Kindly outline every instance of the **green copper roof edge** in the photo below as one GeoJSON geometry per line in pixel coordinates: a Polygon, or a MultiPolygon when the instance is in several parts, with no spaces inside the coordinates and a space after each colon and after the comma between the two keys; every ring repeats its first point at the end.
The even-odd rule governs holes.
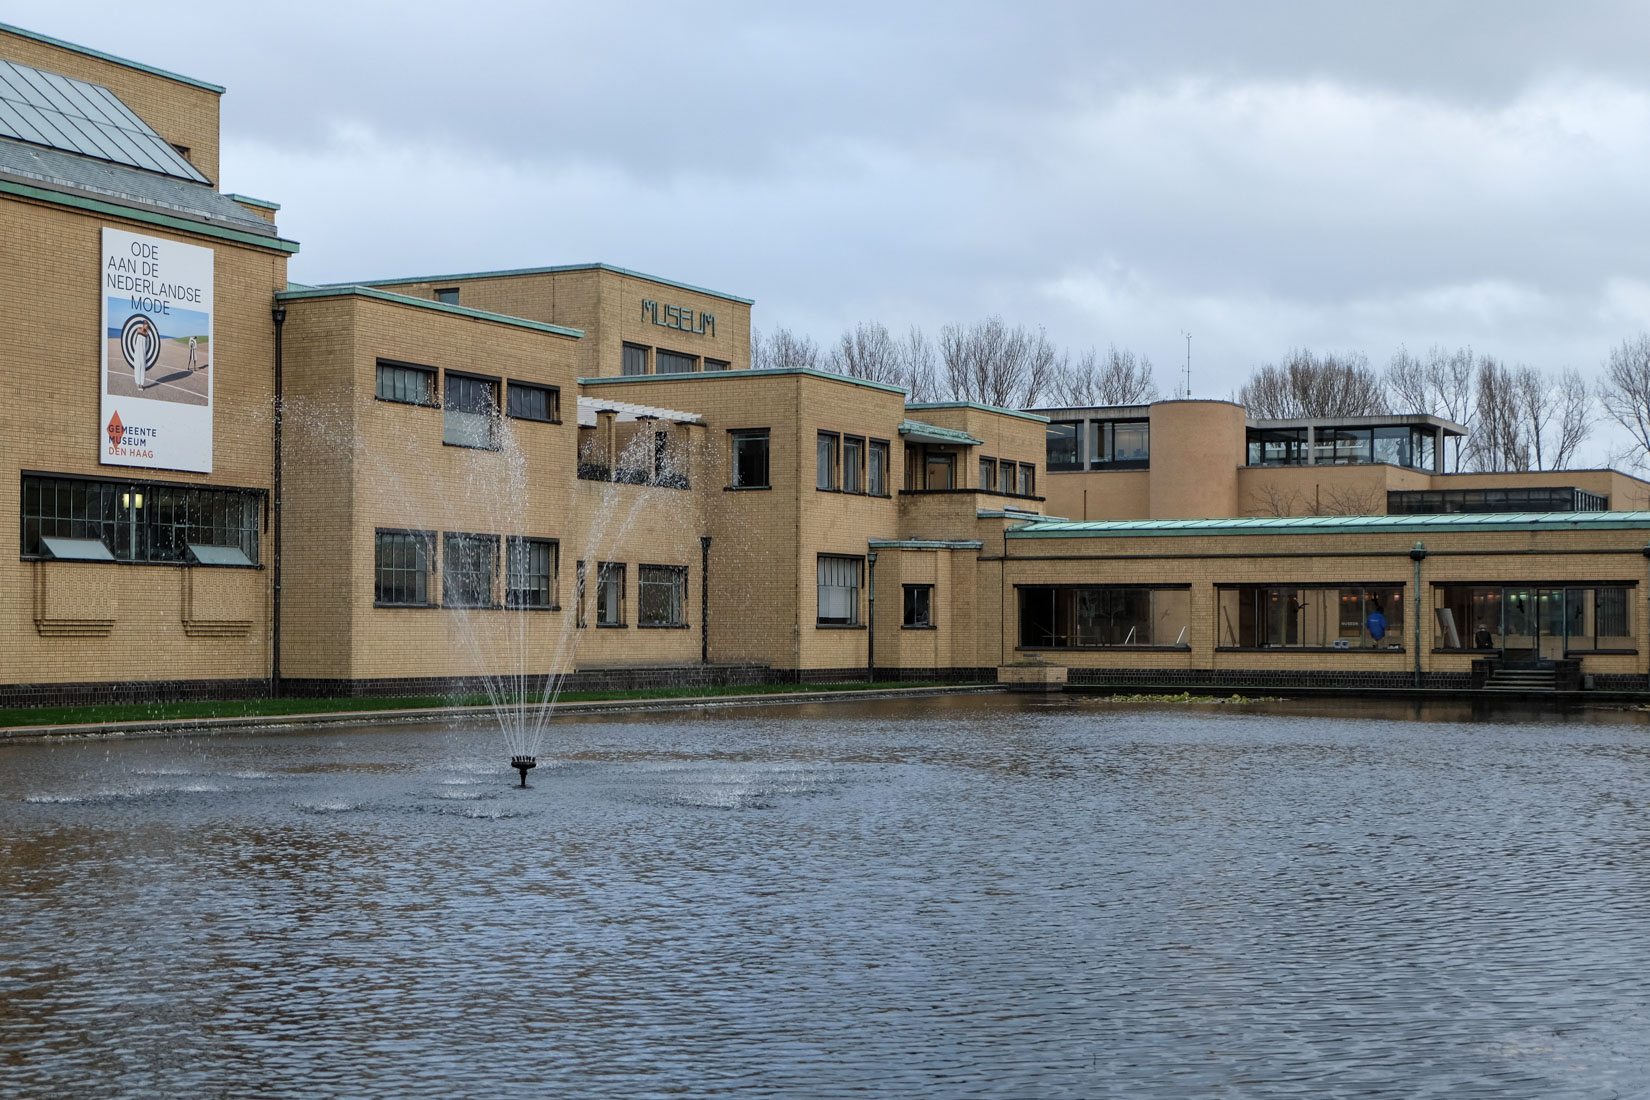
{"type": "Polygon", "coordinates": [[[964,408],[1016,417],[1046,424],[1050,422],[1050,418],[1033,413],[979,403],[966,401],[964,402],[933,402],[908,404],[906,409],[917,410],[957,408],[964,408]]]}
{"type": "Polygon", "coordinates": [[[983,541],[977,540],[868,539],[868,547],[874,549],[938,549],[975,550],[983,548],[983,541]]]}
{"type": "Polygon", "coordinates": [[[38,188],[0,179],[0,192],[97,213],[237,242],[291,254],[298,253],[300,245],[296,242],[273,236],[265,237],[182,217],[164,214],[103,199],[94,199],[71,193],[38,188]]]}
{"type": "Polygon", "coordinates": [[[225,87],[158,68],[9,24],[0,23],[0,30],[43,43],[102,60],[113,62],[123,66],[210,91],[220,95],[226,92],[225,87]]]}
{"type": "Polygon", "coordinates": [[[741,377],[807,376],[905,395],[907,391],[901,387],[808,368],[788,368],[740,369],[641,375],[623,375],[580,378],[579,385],[592,385],[643,382],[654,380],[714,380],[741,377]]]}
{"type": "Polygon", "coordinates": [[[1451,513],[1434,516],[1382,516],[1348,517],[1298,517],[1254,517],[1245,522],[1214,520],[1152,521],[1032,521],[1005,533],[1013,538],[1121,538],[1324,533],[1329,534],[1424,534],[1442,531],[1515,532],[1581,530],[1650,530],[1650,510],[1608,513],[1451,513]]]}
{"type": "Polygon", "coordinates": [[[754,305],[754,300],[720,292],[674,280],[661,278],[637,271],[603,263],[558,265],[463,273],[455,273],[388,279],[361,280],[349,285],[378,286],[433,282],[452,282],[485,278],[496,278],[526,275],[598,270],[642,279],[652,282],[747,305],[754,305]]]}
{"type": "Polygon", "coordinates": [[[225,197],[242,204],[270,210],[277,211],[281,209],[281,204],[274,202],[236,193],[225,193],[225,197]]]}
{"type": "Polygon", "coordinates": [[[985,442],[963,431],[905,418],[899,426],[898,433],[902,435],[915,433],[922,434],[933,434],[949,441],[974,446],[983,446],[985,442]]]}
{"type": "Polygon", "coordinates": [[[331,285],[298,290],[290,289],[276,293],[276,298],[283,301],[356,296],[405,305],[554,334],[583,339],[584,334],[582,330],[459,306],[394,293],[360,285],[331,285]]]}

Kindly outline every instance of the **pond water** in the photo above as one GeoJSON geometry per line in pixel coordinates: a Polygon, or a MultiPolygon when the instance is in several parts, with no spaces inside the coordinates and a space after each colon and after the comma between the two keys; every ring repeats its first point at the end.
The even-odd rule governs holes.
{"type": "Polygon", "coordinates": [[[420,726],[14,746],[0,751],[0,1091],[9,1096],[1157,1096],[1613,1097],[1650,1095],[1650,731],[1638,715],[1490,719],[1375,707],[1154,707],[998,696],[744,708],[557,722],[524,791],[494,730],[420,726]]]}

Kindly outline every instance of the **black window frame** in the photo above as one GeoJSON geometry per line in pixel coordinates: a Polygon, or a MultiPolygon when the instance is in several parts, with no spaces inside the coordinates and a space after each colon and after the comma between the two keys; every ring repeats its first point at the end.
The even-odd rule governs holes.
{"type": "Polygon", "coordinates": [[[892,489],[890,484],[891,472],[891,441],[872,437],[867,439],[866,448],[866,493],[873,497],[888,498],[892,496],[892,489]],[[881,458],[879,471],[874,457],[880,454],[881,458]],[[880,482],[880,486],[872,481],[874,472],[879,474],[875,481],[880,482]]]}
{"type": "Polygon", "coordinates": [[[497,609],[500,540],[496,534],[446,531],[442,533],[440,566],[442,607],[454,609],[497,609]],[[484,571],[470,567],[471,563],[464,558],[473,548],[485,552],[485,593],[474,582],[484,571]]]}
{"type": "Polygon", "coordinates": [[[596,570],[595,599],[595,614],[592,618],[593,624],[598,628],[627,628],[626,562],[598,561],[596,570]],[[615,577],[618,591],[617,607],[618,620],[611,622],[602,621],[604,609],[603,591],[615,577]]]}
{"type": "Polygon", "coordinates": [[[430,408],[440,408],[442,403],[439,393],[439,370],[431,366],[379,357],[376,361],[375,399],[384,402],[430,408]],[[425,400],[418,400],[396,395],[399,385],[386,386],[386,377],[399,380],[415,374],[425,379],[425,400]]]}
{"type": "Polygon", "coordinates": [[[839,457],[840,492],[861,495],[865,495],[867,443],[865,437],[845,434],[841,437],[839,457]],[[850,449],[855,453],[850,463],[850,449]],[[853,482],[850,486],[850,474],[853,482]]]}
{"type": "Polygon", "coordinates": [[[1086,422],[1082,420],[1069,421],[1051,421],[1045,427],[1046,466],[1051,471],[1071,471],[1084,469],[1086,422]]]}
{"type": "Polygon", "coordinates": [[[460,305],[460,288],[456,287],[436,288],[433,292],[435,301],[441,304],[460,305]]]}
{"type": "Polygon", "coordinates": [[[997,492],[997,484],[998,460],[992,456],[980,455],[979,460],[979,483],[978,488],[982,491],[997,492]]]}
{"type": "Polygon", "coordinates": [[[634,377],[652,374],[650,351],[652,346],[641,345],[626,341],[621,346],[620,376],[634,377]],[[641,370],[629,370],[631,353],[639,353],[641,370]]]}
{"type": "Polygon", "coordinates": [[[480,450],[498,450],[500,446],[497,427],[501,412],[500,400],[503,384],[501,377],[449,370],[444,372],[442,402],[444,415],[443,445],[480,450]],[[448,418],[455,413],[462,415],[480,415],[486,417],[487,431],[487,443],[474,443],[456,440],[449,435],[455,426],[448,418]],[[491,394],[487,409],[466,408],[455,402],[469,400],[462,394],[471,385],[481,387],[491,394]],[[454,382],[459,383],[460,396],[455,400],[454,382]]]}
{"type": "Polygon", "coordinates": [[[902,629],[936,629],[933,617],[933,583],[902,585],[902,629]]]}
{"type": "MultiPolygon", "coordinates": [[[[431,608],[439,606],[434,597],[434,570],[436,562],[436,531],[399,528],[375,528],[374,589],[374,606],[388,608],[431,608]],[[386,574],[407,574],[416,579],[412,584],[413,591],[421,593],[412,599],[394,599],[387,596],[386,574]],[[392,548],[398,551],[411,550],[416,560],[422,552],[422,560],[409,565],[385,564],[386,550],[392,548]]],[[[400,591],[404,586],[398,585],[392,590],[400,591]]]]}
{"type": "Polygon", "coordinates": [[[269,493],[265,490],[231,486],[190,484],[135,478],[90,477],[25,470],[19,473],[19,560],[49,560],[53,558],[43,539],[82,539],[100,542],[116,563],[126,565],[183,565],[237,568],[260,567],[260,539],[267,530],[269,493]],[[238,549],[247,562],[202,563],[190,549],[210,546],[238,549]]]}
{"type": "Polygon", "coordinates": [[[561,423],[560,408],[560,389],[555,386],[509,379],[506,384],[505,415],[510,418],[555,424],[561,423]],[[548,416],[541,416],[518,410],[515,394],[519,393],[544,393],[548,416]]]}
{"type": "Polygon", "coordinates": [[[732,369],[732,365],[729,361],[717,359],[708,356],[703,358],[703,370],[706,372],[715,372],[726,371],[732,369]]]}
{"type": "Polygon", "coordinates": [[[818,430],[816,440],[816,490],[823,492],[841,492],[840,462],[842,437],[839,432],[823,430],[818,430]],[[829,448],[828,459],[822,448],[828,444],[829,448]],[[829,483],[821,484],[822,480],[829,483]]]}
{"type": "Polygon", "coordinates": [[[771,429],[765,427],[757,428],[729,429],[730,455],[730,473],[728,489],[736,491],[771,489],[771,429]],[[742,483],[739,479],[741,448],[742,443],[754,444],[760,441],[761,469],[762,479],[760,483],[742,483]]]}
{"type": "MultiPolygon", "coordinates": [[[[505,541],[504,591],[506,608],[517,610],[542,610],[559,611],[558,593],[559,575],[559,539],[527,536],[508,536],[505,541]],[[548,567],[543,576],[543,603],[522,598],[525,592],[538,593],[541,587],[535,583],[531,588],[517,580],[528,575],[517,566],[525,549],[547,547],[548,567]]],[[[541,575],[535,572],[531,578],[535,580],[541,575]]]]}
{"type": "Polygon", "coordinates": [[[688,576],[688,566],[647,563],[638,563],[637,628],[642,629],[674,629],[687,628],[688,576]],[[651,622],[648,617],[649,588],[660,586],[659,575],[665,575],[671,578],[669,586],[677,591],[678,597],[674,602],[675,618],[651,622]]]}
{"type": "Polygon", "coordinates": [[[662,374],[698,373],[698,357],[691,355],[663,348],[655,347],[653,353],[653,374],[662,374]],[[661,366],[661,357],[668,357],[674,361],[684,362],[688,364],[682,369],[665,370],[661,366]]]}
{"type": "Polygon", "coordinates": [[[865,556],[817,553],[816,560],[816,628],[837,629],[864,629],[860,606],[864,601],[865,581],[865,556]],[[836,616],[825,617],[819,596],[819,589],[828,587],[818,582],[817,575],[820,566],[827,560],[857,563],[856,583],[852,590],[854,594],[851,615],[845,618],[836,616]]]}

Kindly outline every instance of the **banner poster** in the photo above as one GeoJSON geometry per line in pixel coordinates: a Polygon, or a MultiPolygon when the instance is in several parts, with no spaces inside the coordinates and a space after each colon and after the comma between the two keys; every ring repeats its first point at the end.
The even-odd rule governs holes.
{"type": "Polygon", "coordinates": [[[211,473],[213,426],[213,304],[214,250],[105,227],[102,231],[101,304],[102,326],[100,463],[211,473]]]}

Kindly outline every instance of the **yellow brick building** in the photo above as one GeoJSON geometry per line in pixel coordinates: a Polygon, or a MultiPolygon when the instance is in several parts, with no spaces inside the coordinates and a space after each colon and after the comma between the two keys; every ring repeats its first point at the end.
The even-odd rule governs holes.
{"type": "Polygon", "coordinates": [[[0,517],[19,552],[0,558],[0,704],[258,694],[372,694],[586,685],[994,677],[1000,667],[1059,665],[1089,683],[1473,687],[1514,665],[1537,666],[1563,684],[1636,688],[1650,671],[1644,579],[1650,485],[1610,470],[1534,475],[1441,475],[1436,457],[1460,427],[1423,416],[1357,423],[1255,422],[1230,402],[1167,402],[1121,409],[1006,410],[965,403],[910,404],[900,388],[809,370],[750,370],[751,300],[599,263],[304,286],[289,283],[276,203],[218,192],[218,87],[11,28],[0,27],[0,278],[13,309],[0,419],[0,517]]]}

